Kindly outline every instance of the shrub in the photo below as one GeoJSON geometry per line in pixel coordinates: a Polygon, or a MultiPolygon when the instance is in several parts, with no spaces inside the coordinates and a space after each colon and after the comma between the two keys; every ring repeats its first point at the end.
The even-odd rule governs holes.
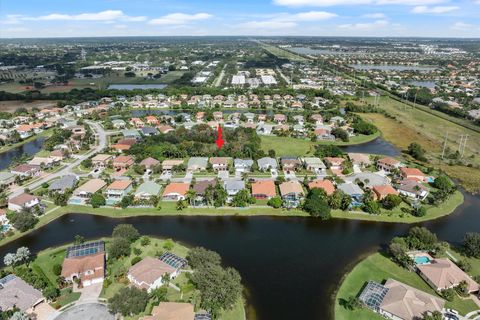
{"type": "Polygon", "coordinates": [[[60,275],[62,270],[62,266],[59,264],[54,264],[52,268],[53,273],[57,276],[59,276],[60,275]]]}
{"type": "Polygon", "coordinates": [[[142,260],[142,258],[138,256],[137,256],[133,258],[132,257],[131,264],[132,266],[136,264],[142,260]]]}

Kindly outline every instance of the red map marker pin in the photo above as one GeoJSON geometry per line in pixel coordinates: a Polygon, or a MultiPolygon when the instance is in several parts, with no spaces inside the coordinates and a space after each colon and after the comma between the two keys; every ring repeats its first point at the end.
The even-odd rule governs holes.
{"type": "Polygon", "coordinates": [[[217,132],[217,136],[216,143],[218,148],[221,149],[223,147],[224,143],[224,141],[222,137],[222,129],[220,125],[218,125],[217,132]]]}

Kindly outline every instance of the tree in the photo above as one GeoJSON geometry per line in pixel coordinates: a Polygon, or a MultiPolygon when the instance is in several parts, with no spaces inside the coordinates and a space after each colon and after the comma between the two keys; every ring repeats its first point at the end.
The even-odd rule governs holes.
{"type": "Polygon", "coordinates": [[[400,237],[397,237],[393,238],[389,245],[389,251],[394,261],[395,261],[402,266],[406,268],[407,268],[411,266],[413,262],[411,258],[409,257],[407,253],[408,249],[408,245],[405,239],[400,237]]]}
{"type": "Polygon", "coordinates": [[[455,298],[455,296],[456,294],[454,289],[453,288],[449,288],[441,291],[441,296],[448,301],[452,302],[455,298]]]}
{"type": "MultiPolygon", "coordinates": [[[[30,317],[25,312],[21,311],[17,311],[12,314],[12,316],[8,319],[11,320],[30,320],[30,317]]],[[[0,315],[0,319],[2,319],[1,316],[1,312],[0,315]]]]}
{"type": "Polygon", "coordinates": [[[131,249],[130,245],[130,241],[128,239],[120,237],[117,237],[112,240],[110,244],[108,252],[110,257],[114,258],[119,258],[123,256],[127,256],[130,255],[131,249]]]}
{"type": "Polygon", "coordinates": [[[426,311],[423,315],[423,320],[443,320],[443,316],[441,312],[437,311],[435,311],[431,313],[427,312],[426,311]]]}
{"type": "Polygon", "coordinates": [[[166,286],[162,286],[155,289],[150,292],[150,299],[152,299],[155,303],[159,304],[158,303],[167,301],[167,295],[168,289],[166,286]]]}
{"type": "Polygon", "coordinates": [[[122,198],[120,202],[120,207],[124,209],[130,206],[134,203],[134,199],[133,195],[127,195],[122,198]]]}
{"type": "Polygon", "coordinates": [[[187,208],[187,202],[184,200],[178,200],[176,204],[176,209],[177,211],[181,211],[186,208],[187,208]]]}
{"type": "Polygon", "coordinates": [[[414,216],[421,217],[425,216],[427,214],[427,210],[426,207],[420,205],[420,206],[415,207],[412,211],[412,213],[414,216]]]}
{"type": "Polygon", "coordinates": [[[409,230],[409,233],[406,240],[409,245],[410,249],[423,250],[432,250],[438,242],[437,236],[424,227],[414,227],[409,230]]]}
{"type": "Polygon", "coordinates": [[[340,128],[334,128],[331,132],[332,135],[336,137],[336,138],[341,140],[345,142],[347,142],[349,141],[349,137],[348,133],[344,130],[340,128]]]}
{"type": "Polygon", "coordinates": [[[100,192],[97,192],[93,194],[90,200],[90,204],[91,204],[93,208],[99,208],[100,206],[104,206],[106,203],[106,201],[104,197],[100,192]]]}
{"type": "Polygon", "coordinates": [[[414,158],[420,161],[425,161],[427,160],[425,156],[425,151],[418,143],[414,142],[408,146],[407,153],[413,157],[414,158]]]}
{"type": "Polygon", "coordinates": [[[140,235],[138,231],[133,225],[129,224],[118,224],[114,229],[112,233],[112,237],[116,238],[118,237],[127,239],[131,243],[135,241],[140,238],[140,235]]]}
{"type": "Polygon", "coordinates": [[[19,247],[16,252],[16,261],[21,264],[28,262],[31,254],[29,249],[28,248],[24,246],[25,247],[19,247]]]}
{"type": "Polygon", "coordinates": [[[330,145],[320,145],[316,146],[315,156],[322,158],[327,157],[338,157],[343,155],[343,150],[337,146],[332,144],[328,144],[330,145]]]}
{"type": "Polygon", "coordinates": [[[43,290],[43,295],[49,300],[53,300],[59,296],[60,294],[59,290],[56,287],[50,286],[43,290]]]}
{"type": "Polygon", "coordinates": [[[456,188],[455,187],[454,183],[446,176],[442,175],[437,177],[436,177],[433,183],[433,186],[438,189],[446,192],[449,193],[456,188]]]}
{"type": "Polygon", "coordinates": [[[457,264],[459,268],[466,272],[469,272],[471,270],[471,266],[470,262],[466,259],[461,259],[457,264]]]}
{"type": "Polygon", "coordinates": [[[389,194],[382,200],[382,204],[385,209],[390,210],[394,209],[396,207],[401,204],[403,200],[402,199],[400,196],[393,194],[389,194]]]}
{"type": "Polygon", "coordinates": [[[321,218],[323,220],[328,220],[331,216],[330,211],[332,210],[328,204],[326,194],[323,189],[314,188],[310,190],[304,203],[303,208],[306,211],[312,216],[321,218]]]}
{"type": "Polygon", "coordinates": [[[14,227],[19,230],[19,231],[24,232],[34,227],[38,221],[38,218],[33,215],[29,210],[25,209],[21,211],[13,215],[13,216],[10,220],[14,227]]]}
{"type": "Polygon", "coordinates": [[[464,252],[467,256],[471,257],[480,258],[480,233],[466,233],[463,242],[463,246],[464,252]]]}
{"type": "Polygon", "coordinates": [[[58,264],[54,264],[52,268],[53,273],[57,276],[59,276],[61,273],[62,269],[62,265],[57,263],[58,264]]]}
{"type": "Polygon", "coordinates": [[[469,294],[469,286],[466,280],[462,280],[455,288],[455,290],[459,295],[463,297],[467,297],[469,294]]]}
{"type": "Polygon", "coordinates": [[[362,209],[366,212],[368,213],[377,215],[381,213],[381,209],[379,203],[376,201],[372,199],[369,199],[365,201],[364,202],[362,209]]]}
{"type": "Polygon", "coordinates": [[[266,204],[274,208],[279,208],[281,207],[283,202],[281,198],[277,196],[270,198],[266,204]]]}
{"type": "Polygon", "coordinates": [[[4,262],[5,266],[11,266],[13,267],[16,263],[16,255],[13,253],[7,253],[4,257],[4,262]]]}
{"type": "Polygon", "coordinates": [[[83,236],[79,235],[75,235],[74,240],[74,244],[77,245],[81,244],[85,242],[85,238],[83,236]]]}
{"type": "Polygon", "coordinates": [[[124,316],[129,316],[136,315],[144,311],[148,302],[148,294],[146,290],[141,290],[133,286],[129,287],[124,287],[119,290],[113,297],[108,300],[109,310],[114,314],[120,313],[124,316]]]}
{"type": "Polygon", "coordinates": [[[245,207],[252,203],[252,198],[250,195],[249,191],[246,189],[242,189],[233,197],[232,204],[233,207],[245,207]]]}
{"type": "Polygon", "coordinates": [[[140,243],[142,246],[146,246],[150,244],[151,243],[151,239],[147,236],[142,236],[144,237],[141,237],[140,243]]]}
{"type": "Polygon", "coordinates": [[[354,296],[350,296],[344,303],[345,308],[352,311],[355,310],[362,308],[362,306],[363,306],[361,302],[358,298],[354,296]]]}
{"type": "Polygon", "coordinates": [[[205,267],[209,265],[213,265],[220,264],[221,258],[219,254],[213,251],[206,249],[202,247],[197,247],[191,249],[188,253],[186,258],[190,266],[194,269],[205,267]]]}

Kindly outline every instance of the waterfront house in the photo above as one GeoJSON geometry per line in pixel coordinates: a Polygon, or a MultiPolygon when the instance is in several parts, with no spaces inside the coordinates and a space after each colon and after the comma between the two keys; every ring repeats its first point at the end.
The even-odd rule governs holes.
{"type": "Polygon", "coordinates": [[[106,186],[106,182],[100,179],[91,179],[76,189],[73,194],[76,197],[83,199],[90,199],[93,194],[101,190],[106,186]]]}
{"type": "Polygon", "coordinates": [[[445,302],[443,299],[424,292],[393,279],[387,279],[384,285],[378,283],[373,281],[369,281],[360,294],[359,299],[364,305],[373,311],[378,313],[385,318],[395,320],[409,320],[422,319],[425,314],[429,314],[435,312],[442,312],[445,302]]]}
{"type": "Polygon", "coordinates": [[[362,204],[362,200],[364,192],[357,184],[353,183],[342,183],[337,186],[338,189],[342,191],[346,194],[351,197],[352,201],[351,206],[359,206],[362,204]]]}
{"type": "Polygon", "coordinates": [[[168,201],[172,201],[185,200],[186,196],[187,193],[190,187],[191,186],[187,183],[169,183],[165,188],[163,192],[162,199],[168,201]]]}
{"type": "Polygon", "coordinates": [[[8,202],[8,209],[12,211],[20,212],[24,209],[30,209],[40,204],[40,198],[36,196],[25,193],[23,193],[19,195],[9,199],[8,202]]]}
{"type": "Polygon", "coordinates": [[[439,292],[446,289],[456,287],[464,280],[467,284],[467,289],[469,293],[478,292],[480,287],[478,283],[473,280],[470,276],[460,269],[457,265],[447,258],[440,259],[434,259],[429,262],[431,263],[421,264],[417,264],[417,270],[421,277],[434,289],[439,292]]]}
{"type": "Polygon", "coordinates": [[[78,179],[75,175],[66,175],[57,180],[53,181],[48,188],[49,193],[50,192],[57,192],[62,194],[66,192],[68,190],[73,190],[75,187],[77,183],[78,179]]]}
{"type": "Polygon", "coordinates": [[[423,201],[427,197],[429,193],[427,189],[420,183],[414,180],[401,180],[399,187],[398,185],[398,190],[400,194],[411,198],[416,199],[423,201]]]}
{"type": "Polygon", "coordinates": [[[331,180],[324,179],[316,179],[308,183],[308,186],[310,190],[314,188],[318,188],[324,190],[328,196],[334,193],[335,189],[335,187],[331,180]]]}
{"type": "Polygon", "coordinates": [[[421,171],[419,169],[415,168],[402,167],[401,169],[400,167],[400,175],[404,178],[402,179],[414,180],[420,182],[424,182],[427,180],[427,176],[421,171]]]}
{"type": "Polygon", "coordinates": [[[161,287],[163,284],[164,277],[167,276],[171,279],[174,279],[178,274],[178,270],[170,265],[156,258],[147,256],[142,260],[134,265],[128,270],[127,277],[131,284],[140,289],[144,289],[150,292],[155,289],[161,287]]]}
{"type": "Polygon", "coordinates": [[[97,154],[91,159],[92,163],[92,166],[95,168],[103,168],[107,167],[109,163],[113,160],[113,156],[108,154],[97,154]]]}
{"type": "Polygon", "coordinates": [[[347,182],[355,183],[365,188],[371,189],[374,186],[387,185],[391,184],[388,178],[384,176],[377,173],[366,171],[364,172],[355,173],[346,177],[343,179],[347,182]]]}
{"type": "Polygon", "coordinates": [[[34,157],[27,163],[30,165],[39,166],[42,168],[50,168],[54,166],[54,165],[58,163],[55,159],[46,157],[34,157]]]}
{"type": "Polygon", "coordinates": [[[61,275],[65,280],[73,282],[79,279],[84,287],[103,282],[105,276],[106,262],[105,245],[103,241],[94,241],[96,242],[85,243],[68,247],[65,259],[63,260],[61,275]]]}
{"type": "Polygon", "coordinates": [[[343,170],[343,164],[345,160],[344,158],[336,157],[325,157],[324,159],[329,169],[334,170],[343,170]]]}
{"type": "Polygon", "coordinates": [[[245,182],[242,180],[227,180],[225,181],[224,182],[224,187],[228,195],[228,196],[232,196],[236,195],[239,191],[245,189],[245,182]]]}
{"type": "Polygon", "coordinates": [[[153,196],[157,196],[160,192],[161,188],[161,186],[154,182],[150,181],[146,181],[139,186],[135,192],[135,198],[140,199],[149,199],[153,196]]]}
{"type": "Polygon", "coordinates": [[[258,158],[257,162],[259,169],[260,170],[265,171],[273,169],[277,169],[277,163],[276,159],[269,157],[264,157],[259,159],[258,158]]]}
{"type": "Polygon", "coordinates": [[[42,304],[45,300],[41,292],[16,275],[9,274],[0,279],[0,311],[8,311],[17,309],[28,314],[34,313],[36,307],[42,304]]]}
{"type": "Polygon", "coordinates": [[[356,153],[349,153],[347,154],[354,167],[363,168],[372,164],[372,162],[368,154],[356,153]]]}
{"type": "Polygon", "coordinates": [[[276,188],[275,184],[273,180],[262,180],[254,182],[251,184],[252,192],[252,196],[258,200],[263,199],[269,199],[276,196],[276,188]]]}
{"type": "Polygon", "coordinates": [[[297,207],[300,203],[300,202],[304,197],[305,194],[302,186],[298,181],[294,180],[290,181],[284,182],[279,185],[280,194],[282,198],[287,205],[287,207],[297,207]]]}
{"type": "Polygon", "coordinates": [[[400,161],[390,157],[384,157],[386,158],[382,158],[377,161],[377,168],[378,170],[382,170],[388,173],[390,173],[394,170],[400,168],[401,163],[400,161]]]}
{"type": "Polygon", "coordinates": [[[205,195],[206,191],[210,186],[215,187],[217,183],[217,181],[212,179],[213,180],[204,180],[196,182],[194,186],[193,185],[193,190],[195,193],[195,205],[200,205],[204,204],[205,200],[205,195]]]}
{"type": "Polygon", "coordinates": [[[116,180],[114,181],[107,187],[106,192],[107,199],[109,203],[109,204],[113,204],[119,201],[125,196],[129,194],[132,190],[133,188],[132,181],[128,179],[124,179],[126,180],[116,180]]]}
{"type": "Polygon", "coordinates": [[[372,191],[373,191],[375,200],[383,200],[386,196],[391,195],[398,195],[399,193],[398,191],[394,189],[391,185],[375,185],[377,186],[373,186],[372,191]]]}

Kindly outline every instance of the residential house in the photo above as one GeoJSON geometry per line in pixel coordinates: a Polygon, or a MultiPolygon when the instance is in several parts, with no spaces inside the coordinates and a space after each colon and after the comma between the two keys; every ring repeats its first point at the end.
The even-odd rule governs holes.
{"type": "Polygon", "coordinates": [[[336,157],[325,157],[324,159],[328,167],[328,168],[333,169],[339,170],[343,170],[343,164],[345,160],[344,158],[336,157]]]}
{"type": "Polygon", "coordinates": [[[151,157],[150,157],[143,159],[140,163],[141,166],[144,166],[147,170],[151,170],[160,164],[160,161],[151,157]]]}
{"type": "Polygon", "coordinates": [[[61,275],[65,280],[73,282],[79,279],[84,287],[103,282],[105,277],[106,261],[105,245],[103,241],[94,241],[96,242],[84,243],[85,244],[71,246],[67,248],[67,253],[62,265],[61,275]]]}
{"type": "Polygon", "coordinates": [[[327,195],[332,195],[335,191],[335,187],[331,180],[324,179],[316,179],[308,183],[308,186],[310,190],[314,188],[318,188],[323,190],[325,191],[327,195]]]}
{"type": "Polygon", "coordinates": [[[372,162],[368,154],[356,153],[349,153],[347,154],[354,167],[363,168],[368,166],[372,164],[372,162]]]}
{"type": "Polygon", "coordinates": [[[403,179],[414,180],[420,182],[426,182],[427,178],[427,177],[423,172],[416,168],[411,168],[403,167],[401,168],[400,169],[400,173],[403,178],[403,179]]]}
{"type": "Polygon", "coordinates": [[[377,168],[378,170],[382,170],[388,173],[390,173],[395,170],[400,168],[401,164],[401,162],[400,161],[390,157],[384,157],[386,158],[379,159],[377,162],[377,168]]]}
{"type": "Polygon", "coordinates": [[[126,126],[126,122],[124,120],[120,119],[114,119],[116,120],[112,120],[112,126],[116,129],[124,129],[126,126]]]}
{"type": "Polygon", "coordinates": [[[277,168],[277,163],[276,159],[268,157],[264,157],[257,160],[257,165],[258,163],[259,170],[265,171],[274,169],[275,171],[277,168]]]}
{"type": "Polygon", "coordinates": [[[260,123],[256,129],[257,134],[262,135],[271,135],[274,128],[274,126],[270,124],[266,124],[262,123],[261,125],[260,123]]]}
{"type": "Polygon", "coordinates": [[[160,192],[161,188],[161,186],[154,182],[150,181],[146,181],[139,186],[135,192],[135,198],[140,199],[148,200],[149,199],[153,196],[157,196],[160,192]]]}
{"type": "Polygon", "coordinates": [[[159,121],[157,117],[150,115],[148,116],[146,116],[145,119],[146,123],[150,125],[154,125],[155,126],[159,124],[159,121]]]}
{"type": "Polygon", "coordinates": [[[124,179],[126,180],[116,180],[111,183],[107,188],[106,190],[106,194],[108,202],[108,204],[114,204],[120,200],[131,192],[133,188],[132,181],[128,179],[124,179]]]}
{"type": "Polygon", "coordinates": [[[0,279],[0,311],[9,311],[17,308],[21,311],[30,314],[34,312],[36,307],[42,304],[45,300],[41,292],[16,275],[10,274],[0,279]]]}
{"type": "Polygon", "coordinates": [[[258,200],[263,199],[269,199],[276,196],[276,188],[275,184],[273,180],[261,180],[254,182],[251,184],[252,192],[252,196],[258,200]]]}
{"type": "Polygon", "coordinates": [[[372,189],[373,186],[387,185],[391,184],[388,178],[384,176],[377,173],[366,171],[364,172],[355,173],[344,178],[344,181],[358,184],[364,188],[372,189]]]}
{"type": "Polygon", "coordinates": [[[287,207],[297,207],[300,203],[300,202],[304,197],[305,194],[302,186],[299,182],[295,180],[291,180],[291,181],[284,182],[279,185],[280,193],[281,196],[284,201],[287,205],[287,207]]]}
{"type": "Polygon", "coordinates": [[[207,320],[212,318],[210,317],[197,317],[194,311],[194,307],[191,303],[173,302],[160,302],[158,306],[155,306],[152,310],[152,315],[141,318],[141,320],[207,320]]]}
{"type": "Polygon", "coordinates": [[[168,125],[158,125],[157,127],[158,131],[159,131],[163,134],[164,134],[171,132],[176,130],[172,127],[173,126],[168,125]]]}
{"type": "Polygon", "coordinates": [[[213,166],[212,167],[215,172],[222,171],[227,171],[228,169],[229,158],[227,157],[212,157],[209,159],[209,163],[213,166]]]}
{"type": "Polygon", "coordinates": [[[143,121],[139,118],[131,118],[129,122],[130,124],[131,125],[137,128],[143,128],[145,124],[144,121],[143,121]]]}
{"type": "Polygon", "coordinates": [[[204,157],[192,157],[188,159],[187,170],[191,172],[203,171],[206,170],[208,162],[208,158],[204,157]]]}
{"type": "Polygon", "coordinates": [[[331,134],[331,128],[327,126],[316,126],[318,127],[314,129],[314,135],[318,141],[333,141],[335,140],[335,136],[331,134]]]}
{"type": "Polygon", "coordinates": [[[304,166],[306,170],[314,172],[317,174],[326,174],[326,167],[325,165],[320,158],[316,157],[306,157],[302,159],[304,166]]]}
{"type": "Polygon", "coordinates": [[[346,194],[350,196],[352,200],[351,206],[360,206],[362,203],[364,191],[360,188],[357,184],[349,182],[350,183],[344,183],[337,185],[337,188],[342,191],[346,194]]]}
{"type": "Polygon", "coordinates": [[[138,141],[142,140],[141,139],[141,136],[138,130],[132,129],[128,130],[124,130],[123,129],[122,134],[125,140],[126,139],[134,139],[138,141]]]}
{"type": "Polygon", "coordinates": [[[163,200],[172,201],[185,200],[188,191],[190,187],[191,186],[187,183],[169,183],[165,188],[162,196],[163,200]]]}
{"type": "Polygon", "coordinates": [[[78,180],[77,176],[73,175],[66,175],[57,180],[53,181],[49,186],[48,188],[49,192],[57,192],[62,194],[69,190],[73,191],[76,185],[78,180]]]}
{"type": "Polygon", "coordinates": [[[383,200],[386,196],[391,195],[398,195],[399,193],[398,191],[394,189],[391,185],[375,185],[377,186],[373,186],[372,191],[373,191],[375,200],[383,200]]]}
{"type": "Polygon", "coordinates": [[[162,162],[162,166],[163,174],[170,173],[172,173],[174,168],[177,166],[181,165],[185,162],[184,161],[183,159],[167,159],[162,162]]]}
{"type": "Polygon", "coordinates": [[[11,169],[11,171],[10,172],[15,175],[21,176],[22,177],[26,177],[26,178],[39,176],[41,172],[41,168],[39,165],[21,164],[11,169]]]}
{"type": "Polygon", "coordinates": [[[393,279],[387,279],[386,283],[383,285],[373,281],[369,281],[360,294],[359,299],[365,306],[378,313],[385,318],[395,320],[410,320],[423,319],[426,314],[430,314],[436,311],[442,313],[445,303],[443,299],[424,292],[393,279]]]}
{"type": "Polygon", "coordinates": [[[434,259],[429,262],[431,263],[423,264],[419,264],[416,266],[419,274],[432,288],[439,292],[446,289],[456,287],[464,280],[467,284],[467,288],[469,293],[478,292],[480,287],[478,283],[473,280],[470,276],[460,269],[457,265],[447,258],[443,258],[439,259],[434,259]]]}
{"type": "Polygon", "coordinates": [[[113,159],[113,156],[108,154],[97,154],[91,159],[92,163],[92,166],[95,168],[106,168],[113,159]]]}
{"type": "Polygon", "coordinates": [[[132,146],[138,142],[136,139],[121,139],[115,144],[111,145],[111,148],[118,152],[123,152],[129,150],[131,147],[132,146]]]}
{"type": "Polygon", "coordinates": [[[75,198],[76,197],[82,199],[90,199],[93,194],[101,190],[106,186],[106,182],[100,179],[91,179],[76,189],[73,194],[75,198]]]}
{"type": "Polygon", "coordinates": [[[122,155],[117,157],[113,160],[113,167],[117,170],[127,169],[135,163],[135,162],[132,156],[126,156],[122,155]]]}
{"type": "Polygon", "coordinates": [[[228,195],[228,196],[232,196],[236,195],[239,191],[245,189],[245,182],[242,180],[227,180],[225,181],[224,182],[224,187],[228,195]]]}
{"type": "Polygon", "coordinates": [[[294,157],[283,157],[281,158],[280,159],[280,163],[283,171],[289,172],[292,171],[296,171],[301,165],[301,163],[298,158],[294,157]]]}
{"type": "Polygon", "coordinates": [[[154,136],[158,134],[159,133],[157,129],[154,127],[146,126],[142,128],[141,131],[144,136],[154,136]]]}
{"type": "Polygon", "coordinates": [[[56,159],[46,157],[34,157],[27,163],[30,165],[39,166],[42,168],[50,168],[52,167],[57,163],[59,162],[55,160],[56,159]]]}
{"type": "Polygon", "coordinates": [[[414,180],[402,180],[397,188],[400,194],[411,198],[416,199],[423,201],[427,197],[429,193],[427,189],[420,183],[414,180]]]}
{"type": "Polygon", "coordinates": [[[1,188],[5,188],[9,187],[13,185],[15,181],[15,176],[13,173],[5,171],[1,171],[0,174],[0,186],[1,188]]]}
{"type": "Polygon", "coordinates": [[[284,124],[286,123],[287,119],[286,115],[282,114],[275,114],[273,120],[278,124],[284,124]]]}
{"type": "Polygon", "coordinates": [[[20,194],[20,195],[13,197],[8,200],[8,209],[12,211],[20,212],[24,209],[30,209],[36,206],[40,205],[40,201],[39,197],[25,193],[20,194]]]}
{"type": "Polygon", "coordinates": [[[152,257],[147,256],[142,260],[129,268],[127,276],[131,284],[140,289],[144,289],[150,292],[155,289],[161,287],[163,284],[164,279],[163,277],[167,276],[171,279],[173,279],[177,276],[179,271],[175,268],[159,259],[152,257]]]}
{"type": "Polygon", "coordinates": [[[240,159],[236,158],[238,159],[234,159],[234,166],[236,171],[239,172],[250,172],[254,162],[250,159],[240,159]]]}
{"type": "Polygon", "coordinates": [[[322,125],[323,123],[323,117],[319,114],[312,114],[310,117],[310,118],[316,126],[317,125],[322,125]]]}
{"type": "Polygon", "coordinates": [[[210,186],[215,187],[217,183],[217,181],[212,179],[213,180],[204,180],[196,182],[194,186],[193,185],[193,190],[195,193],[195,204],[196,206],[204,204],[205,200],[205,195],[206,191],[210,186]]]}

